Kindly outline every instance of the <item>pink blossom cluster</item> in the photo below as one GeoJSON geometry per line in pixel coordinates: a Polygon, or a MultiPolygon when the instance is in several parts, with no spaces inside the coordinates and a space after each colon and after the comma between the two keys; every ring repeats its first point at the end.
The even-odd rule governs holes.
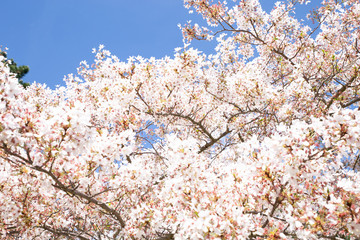
{"type": "Polygon", "coordinates": [[[189,24],[182,29],[186,40],[214,38],[217,42],[216,54],[206,55],[190,47],[190,41],[173,56],[160,59],[133,57],[123,62],[102,47],[94,50],[95,62],[90,66],[83,61],[76,75],[68,75],[65,86],[52,90],[41,84],[33,84],[24,90],[9,69],[4,58],[0,56],[0,233],[1,239],[255,239],[360,239],[360,76],[360,3],[356,0],[324,0],[321,6],[308,15],[317,25],[311,28],[295,18],[296,5],[307,1],[277,2],[271,12],[265,12],[257,0],[235,0],[231,3],[206,0],[185,0],[185,6],[201,14],[207,22],[207,28],[189,24]]]}

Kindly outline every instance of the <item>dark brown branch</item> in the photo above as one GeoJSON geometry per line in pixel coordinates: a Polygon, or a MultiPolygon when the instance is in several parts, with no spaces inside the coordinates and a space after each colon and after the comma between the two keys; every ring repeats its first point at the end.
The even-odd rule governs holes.
{"type": "Polygon", "coordinates": [[[354,82],[358,75],[358,71],[355,71],[354,75],[351,78],[348,82],[339,89],[336,92],[331,98],[327,104],[326,109],[329,109],[330,107],[337,98],[341,96],[340,95],[350,86],[350,84],[354,82]]]}
{"type": "Polygon", "coordinates": [[[224,132],[217,138],[216,139],[212,138],[210,142],[208,142],[203,146],[202,146],[198,152],[198,153],[202,153],[203,152],[212,146],[222,138],[228,134],[232,132],[232,130],[228,129],[227,128],[225,132],[224,132]]]}
{"type": "MultiPolygon", "coordinates": [[[[273,203],[275,204],[272,204],[273,207],[269,215],[268,216],[272,218],[275,216],[273,216],[278,207],[283,203],[281,202],[285,199],[284,198],[282,195],[283,192],[285,187],[288,183],[288,182],[286,183],[285,184],[281,186],[280,192],[276,198],[275,202],[273,203]]],[[[268,217],[262,226],[262,228],[264,228],[268,225],[269,221],[268,217]]]]}
{"type": "MultiPolygon", "coordinates": [[[[0,149],[3,149],[4,150],[6,154],[13,156],[21,160],[22,162],[20,163],[25,164],[32,164],[32,162],[31,158],[27,159],[22,156],[19,154],[12,152],[5,143],[2,143],[2,146],[0,146],[0,149]]],[[[27,154],[28,156],[29,158],[29,154],[27,154]]]]}
{"type": "Polygon", "coordinates": [[[360,97],[359,97],[357,98],[356,98],[347,103],[343,104],[341,102],[341,107],[345,108],[351,106],[351,105],[360,101],[360,97]]]}
{"type": "Polygon", "coordinates": [[[353,170],[355,170],[357,164],[358,164],[360,157],[360,155],[358,155],[355,161],[353,166],[353,170]]]}
{"type": "Polygon", "coordinates": [[[185,116],[179,113],[158,113],[155,115],[164,116],[171,116],[181,118],[190,121],[193,125],[197,126],[212,142],[214,139],[214,138],[208,130],[204,127],[202,123],[204,119],[203,119],[200,121],[196,121],[188,115],[185,116]]]}
{"type": "Polygon", "coordinates": [[[87,240],[92,239],[94,238],[87,238],[82,236],[77,233],[63,229],[53,229],[46,225],[42,225],[44,226],[40,226],[38,227],[52,233],[53,234],[59,236],[71,237],[74,238],[74,237],[82,240],[87,240]]]}
{"type": "MultiPolygon", "coordinates": [[[[259,215],[266,217],[270,216],[269,215],[259,211],[245,211],[244,214],[248,214],[259,215]]],[[[286,222],[286,219],[279,218],[274,216],[271,217],[273,218],[280,221],[285,222],[286,222]]]]}
{"type": "Polygon", "coordinates": [[[104,203],[97,200],[91,196],[89,196],[73,188],[64,185],[53,173],[42,168],[37,166],[31,168],[44,173],[51,177],[54,181],[55,183],[54,187],[55,187],[65,192],[81,198],[86,200],[98,206],[106,212],[115,217],[119,222],[122,228],[126,227],[125,226],[125,222],[117,211],[111,208],[104,203]]]}
{"type": "Polygon", "coordinates": [[[273,49],[272,51],[277,54],[281,56],[285,59],[290,62],[290,64],[294,66],[296,64],[291,60],[293,59],[290,59],[287,55],[286,56],[284,52],[279,50],[273,49]]]}

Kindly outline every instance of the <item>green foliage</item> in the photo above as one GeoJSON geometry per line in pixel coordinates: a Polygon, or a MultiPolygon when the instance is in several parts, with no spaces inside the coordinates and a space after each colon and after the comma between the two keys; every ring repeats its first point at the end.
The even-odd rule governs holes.
{"type": "MultiPolygon", "coordinates": [[[[13,59],[7,59],[10,60],[9,67],[11,72],[15,74],[18,79],[19,83],[25,88],[29,86],[30,86],[30,84],[26,82],[25,83],[22,79],[29,71],[29,67],[24,65],[20,66],[17,66],[13,59]]],[[[0,51],[0,54],[6,58],[7,58],[7,56],[6,52],[0,51]]]]}

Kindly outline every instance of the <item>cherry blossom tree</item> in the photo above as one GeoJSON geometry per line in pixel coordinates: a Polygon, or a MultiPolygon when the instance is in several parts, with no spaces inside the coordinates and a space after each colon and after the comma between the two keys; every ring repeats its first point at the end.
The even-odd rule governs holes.
{"type": "Polygon", "coordinates": [[[311,28],[294,17],[296,6],[306,2],[294,0],[276,3],[270,13],[265,12],[257,0],[240,0],[229,3],[206,0],[184,0],[185,7],[200,14],[208,25],[203,27],[190,23],[182,27],[185,43],[184,48],[179,48],[174,56],[160,59],[131,57],[124,63],[101,46],[95,51],[95,63],[90,66],[84,61],[78,70],[78,74],[67,76],[66,86],[52,90],[43,85],[33,84],[26,89],[22,88],[1,57],[0,63],[0,234],[2,239],[249,239],[358,239],[360,235],[360,127],[359,94],[360,42],[360,4],[358,0],[324,0],[321,6],[307,16],[316,24],[311,28]],[[207,55],[190,47],[193,39],[217,41],[216,54],[207,55]]]}

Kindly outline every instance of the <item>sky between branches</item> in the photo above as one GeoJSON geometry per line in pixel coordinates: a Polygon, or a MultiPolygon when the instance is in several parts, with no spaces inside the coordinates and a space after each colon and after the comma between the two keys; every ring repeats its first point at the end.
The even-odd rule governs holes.
{"type": "MultiPolygon", "coordinates": [[[[173,56],[175,48],[183,46],[181,32],[177,24],[184,24],[191,19],[196,23],[202,20],[195,14],[188,15],[188,10],[184,8],[182,0],[75,0],[37,0],[33,1],[23,0],[2,0],[0,4],[2,11],[2,28],[0,36],[0,45],[2,49],[9,48],[8,53],[9,57],[14,59],[20,65],[28,65],[31,69],[23,81],[45,83],[53,89],[57,85],[64,85],[63,79],[66,74],[76,73],[76,69],[81,61],[85,60],[91,63],[94,57],[90,50],[102,44],[115,55],[124,61],[130,56],[156,57],[173,56]]],[[[313,0],[310,4],[301,6],[296,13],[297,17],[303,19],[309,11],[320,4],[321,0],[313,0]]],[[[206,53],[211,53],[215,43],[201,42],[192,42],[193,47],[198,48],[206,53]]],[[[265,10],[269,11],[276,1],[270,0],[260,0],[265,10]]]]}

